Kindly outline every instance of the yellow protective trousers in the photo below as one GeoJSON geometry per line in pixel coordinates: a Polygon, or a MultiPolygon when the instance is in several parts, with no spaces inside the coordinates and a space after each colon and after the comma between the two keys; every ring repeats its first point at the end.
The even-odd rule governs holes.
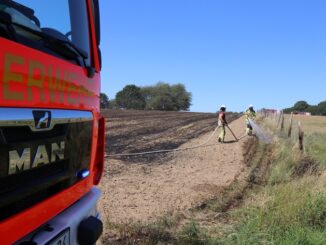
{"type": "Polygon", "coordinates": [[[225,127],[223,124],[221,127],[220,125],[221,130],[220,128],[219,141],[224,142],[226,132],[225,127]]]}
{"type": "Polygon", "coordinates": [[[246,119],[246,134],[248,135],[252,135],[253,129],[249,120],[250,119],[246,119]]]}

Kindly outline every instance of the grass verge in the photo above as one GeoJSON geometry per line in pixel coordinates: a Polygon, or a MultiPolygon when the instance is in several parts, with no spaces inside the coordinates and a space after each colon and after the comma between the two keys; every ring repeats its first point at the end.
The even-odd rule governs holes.
{"type": "Polygon", "coordinates": [[[252,194],[247,203],[240,208],[232,211],[232,217],[238,221],[233,227],[232,232],[228,233],[221,241],[222,244],[326,244],[326,238],[325,234],[326,224],[326,182],[323,173],[325,170],[325,151],[322,150],[326,143],[326,135],[322,134],[309,134],[306,139],[305,150],[305,154],[298,151],[295,142],[291,139],[287,138],[284,134],[277,132],[268,122],[264,124],[276,135],[276,143],[274,155],[275,160],[271,166],[270,173],[267,177],[267,184],[257,192],[252,194]]]}

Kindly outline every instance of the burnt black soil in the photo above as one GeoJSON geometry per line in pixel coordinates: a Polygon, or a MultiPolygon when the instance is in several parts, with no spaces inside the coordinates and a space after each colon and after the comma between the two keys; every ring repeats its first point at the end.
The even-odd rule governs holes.
{"type": "MultiPolygon", "coordinates": [[[[177,112],[149,111],[127,110],[102,110],[101,112],[107,119],[106,123],[107,131],[107,141],[106,150],[107,154],[136,153],[140,152],[167,149],[173,149],[178,147],[191,139],[214,130],[217,125],[217,113],[211,113],[177,112]]],[[[119,158],[130,162],[149,162],[159,158],[167,157],[166,153],[156,154],[119,158]]],[[[240,117],[240,113],[227,113],[227,120],[230,122],[240,117]]]]}

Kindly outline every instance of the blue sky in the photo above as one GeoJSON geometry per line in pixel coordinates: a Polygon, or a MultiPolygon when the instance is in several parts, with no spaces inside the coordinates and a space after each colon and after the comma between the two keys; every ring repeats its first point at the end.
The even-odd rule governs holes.
{"type": "Polygon", "coordinates": [[[182,0],[101,0],[102,41],[101,45],[103,61],[102,78],[102,91],[112,97],[127,84],[135,84],[139,86],[152,85],[159,81],[171,83],[183,83],[193,96],[191,111],[215,112],[221,104],[226,104],[229,110],[242,111],[250,104],[254,104],[256,108],[281,108],[292,106],[296,101],[304,99],[312,105],[326,99],[326,1],[306,0],[182,0]]]}

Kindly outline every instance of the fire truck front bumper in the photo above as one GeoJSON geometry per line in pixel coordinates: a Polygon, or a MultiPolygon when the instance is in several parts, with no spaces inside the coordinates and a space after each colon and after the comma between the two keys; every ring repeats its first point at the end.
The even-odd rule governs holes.
{"type": "Polygon", "coordinates": [[[101,235],[103,230],[103,225],[98,211],[97,210],[97,202],[100,196],[100,190],[94,187],[84,196],[74,204],[48,222],[41,226],[41,227],[14,244],[25,245],[44,245],[42,244],[51,245],[73,245],[77,244],[82,245],[95,244],[98,239],[101,235]]]}

